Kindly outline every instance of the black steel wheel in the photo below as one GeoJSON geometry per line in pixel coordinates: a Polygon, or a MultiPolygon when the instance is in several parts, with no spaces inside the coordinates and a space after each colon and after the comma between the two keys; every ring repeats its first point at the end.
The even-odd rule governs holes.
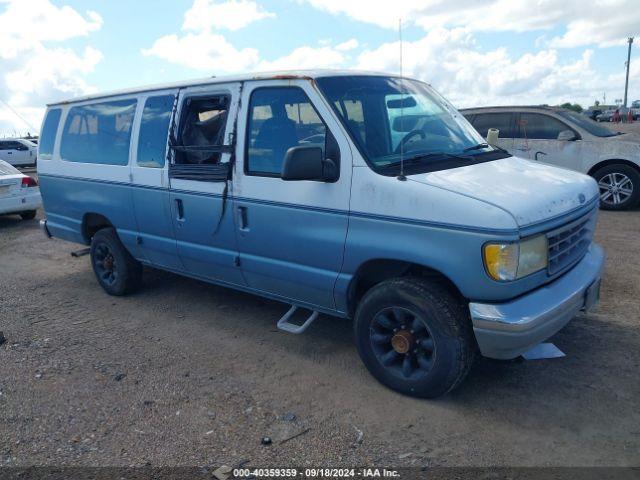
{"type": "Polygon", "coordinates": [[[429,398],[438,397],[456,388],[466,376],[473,362],[476,347],[468,311],[463,303],[447,289],[434,281],[419,278],[405,277],[382,282],[369,290],[359,302],[354,319],[355,338],[358,351],[365,365],[373,376],[387,387],[408,395],[429,398]]]}
{"type": "Polygon", "coordinates": [[[118,274],[117,264],[111,251],[108,245],[104,243],[102,243],[96,246],[95,253],[93,257],[95,271],[101,282],[107,285],[112,286],[116,283],[118,274]]]}
{"type": "Polygon", "coordinates": [[[116,231],[112,228],[106,228],[97,232],[92,238],[90,254],[92,266],[98,282],[107,293],[118,296],[135,291],[141,285],[142,269],[141,264],[133,258],[118,238],[116,231]]]}
{"type": "Polygon", "coordinates": [[[427,375],[433,366],[435,354],[435,343],[426,323],[421,314],[403,307],[387,307],[378,312],[371,323],[370,334],[370,339],[374,353],[378,361],[391,372],[400,378],[411,379],[418,379],[427,375]]]}

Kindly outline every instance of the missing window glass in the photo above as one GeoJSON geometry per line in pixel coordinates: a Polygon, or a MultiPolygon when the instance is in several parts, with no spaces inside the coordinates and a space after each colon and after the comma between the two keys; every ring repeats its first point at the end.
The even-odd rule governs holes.
{"type": "Polygon", "coordinates": [[[206,98],[191,98],[186,100],[183,113],[179,138],[176,150],[175,163],[185,165],[212,165],[219,164],[224,143],[224,137],[228,111],[228,96],[217,96],[206,98]]]}

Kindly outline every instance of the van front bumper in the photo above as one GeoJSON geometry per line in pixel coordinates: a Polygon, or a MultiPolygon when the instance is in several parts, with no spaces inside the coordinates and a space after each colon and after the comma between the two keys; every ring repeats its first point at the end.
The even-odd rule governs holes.
{"type": "Polygon", "coordinates": [[[604,256],[602,248],[593,243],[584,258],[568,272],[556,280],[512,301],[499,304],[490,304],[471,302],[469,306],[474,331],[482,356],[499,359],[511,359],[520,355],[539,343],[549,338],[562,328],[581,310],[587,310],[597,303],[599,294],[600,282],[604,265],[604,256]]]}

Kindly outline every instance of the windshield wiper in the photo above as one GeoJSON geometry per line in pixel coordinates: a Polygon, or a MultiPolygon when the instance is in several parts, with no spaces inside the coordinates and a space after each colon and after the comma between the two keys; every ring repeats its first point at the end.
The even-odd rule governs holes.
{"type": "Polygon", "coordinates": [[[411,165],[415,164],[420,163],[425,160],[430,160],[434,158],[440,158],[433,163],[444,161],[451,159],[466,160],[472,160],[471,156],[455,154],[444,152],[434,152],[430,153],[421,154],[410,157],[387,164],[385,167],[392,167],[397,166],[403,163],[406,165],[411,165]]]}
{"type": "Polygon", "coordinates": [[[480,143],[476,145],[469,147],[466,148],[462,151],[465,152],[482,149],[484,148],[488,148],[492,146],[485,142],[484,143],[480,143]]]}

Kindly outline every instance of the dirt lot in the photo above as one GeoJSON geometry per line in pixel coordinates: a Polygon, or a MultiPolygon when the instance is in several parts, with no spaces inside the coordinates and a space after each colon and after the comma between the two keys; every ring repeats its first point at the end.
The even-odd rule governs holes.
{"type": "Polygon", "coordinates": [[[407,398],[385,389],[372,379],[356,355],[350,322],[328,317],[320,318],[302,337],[276,331],[275,324],[287,307],[281,304],[158,271],[146,270],[143,291],[121,299],[107,296],[95,282],[88,257],[72,258],[68,253],[80,247],[58,240],[45,240],[35,221],[20,221],[18,217],[0,217],[0,327],[8,341],[0,347],[0,465],[235,465],[247,460],[252,465],[459,465],[472,466],[597,465],[636,466],[640,464],[640,383],[638,379],[640,359],[640,211],[601,214],[597,239],[606,249],[607,263],[600,308],[593,314],[579,316],[552,340],[568,355],[558,360],[501,362],[479,359],[463,387],[436,402],[407,398]],[[271,436],[273,445],[261,445],[263,436],[271,436]]]}

